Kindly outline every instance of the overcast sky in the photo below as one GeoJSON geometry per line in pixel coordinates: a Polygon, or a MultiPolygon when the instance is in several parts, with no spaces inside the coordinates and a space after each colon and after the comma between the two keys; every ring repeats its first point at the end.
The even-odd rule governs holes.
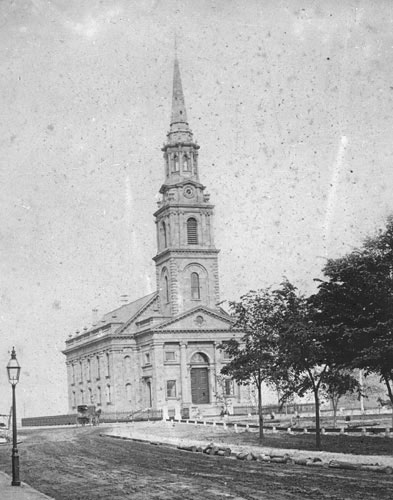
{"type": "Polygon", "coordinates": [[[215,236],[219,254],[221,299],[237,299],[248,290],[278,283],[285,275],[308,294],[327,257],[335,257],[353,249],[383,224],[385,217],[392,211],[393,53],[392,1],[366,1],[248,0],[162,1],[120,0],[3,0],[0,4],[0,179],[2,192],[0,211],[1,288],[0,413],[9,412],[10,390],[4,369],[14,344],[23,370],[18,388],[19,416],[67,412],[65,357],[60,352],[68,335],[91,324],[91,310],[96,306],[101,314],[118,306],[123,293],[133,300],[154,290],[155,225],[153,215],[164,172],[161,147],[169,127],[175,29],[178,34],[178,53],[190,126],[200,145],[200,178],[215,205],[215,236]]]}

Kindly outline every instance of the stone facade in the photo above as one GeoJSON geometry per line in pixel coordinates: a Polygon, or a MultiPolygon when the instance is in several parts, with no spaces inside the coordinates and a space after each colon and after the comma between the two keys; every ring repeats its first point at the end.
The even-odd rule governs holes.
{"type": "Polygon", "coordinates": [[[78,404],[94,404],[107,412],[135,412],[149,408],[179,413],[186,408],[188,414],[219,413],[226,406],[250,404],[247,390],[222,377],[220,371],[225,362],[225,353],[218,348],[221,343],[235,335],[231,328],[231,319],[219,306],[218,251],[215,247],[213,232],[213,207],[203,185],[199,182],[199,149],[188,124],[178,62],[176,58],[174,68],[172,114],[167,140],[162,149],[164,158],[165,181],[160,190],[162,198],[154,215],[157,235],[157,253],[155,257],[157,290],[149,295],[108,313],[99,321],[68,339],[65,350],[68,377],[69,409],[74,412],[78,404]]]}

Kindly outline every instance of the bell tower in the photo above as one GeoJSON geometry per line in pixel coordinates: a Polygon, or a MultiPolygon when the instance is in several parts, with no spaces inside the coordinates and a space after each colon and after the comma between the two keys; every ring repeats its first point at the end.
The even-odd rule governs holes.
{"type": "Polygon", "coordinates": [[[195,141],[187,120],[187,116],[178,60],[176,56],[174,64],[172,107],[170,126],[166,141],[162,148],[165,168],[165,181],[160,190],[162,196],[158,204],[158,210],[154,213],[157,233],[157,254],[154,258],[156,265],[156,275],[161,313],[165,316],[173,316],[202,304],[216,310],[219,298],[218,261],[217,256],[219,252],[214,246],[213,233],[213,206],[209,201],[209,196],[205,191],[205,187],[199,182],[198,145],[195,141]]]}

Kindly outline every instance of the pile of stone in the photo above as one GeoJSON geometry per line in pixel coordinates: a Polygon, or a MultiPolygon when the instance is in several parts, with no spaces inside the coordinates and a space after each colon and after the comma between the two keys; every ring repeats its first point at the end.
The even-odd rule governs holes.
{"type": "Polygon", "coordinates": [[[222,447],[211,443],[206,446],[195,446],[191,445],[191,446],[182,444],[178,445],[178,449],[191,452],[204,453],[210,455],[224,456],[227,457],[231,455],[231,449],[228,447],[222,447]]]}
{"type": "Polygon", "coordinates": [[[384,466],[377,464],[363,464],[359,463],[335,460],[325,461],[318,457],[313,458],[309,457],[304,458],[292,457],[287,453],[280,455],[273,453],[249,451],[241,451],[233,454],[231,448],[225,447],[211,443],[206,446],[200,446],[180,444],[177,448],[182,450],[197,453],[204,453],[208,455],[212,455],[236,458],[243,461],[255,461],[268,463],[285,464],[293,464],[314,467],[319,467],[368,471],[389,474],[393,474],[393,468],[389,466],[384,466]]]}

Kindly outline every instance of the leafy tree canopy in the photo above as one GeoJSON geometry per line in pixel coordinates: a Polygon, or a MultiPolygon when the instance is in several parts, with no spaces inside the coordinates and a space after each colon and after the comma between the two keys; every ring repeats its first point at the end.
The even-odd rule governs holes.
{"type": "Polygon", "coordinates": [[[318,293],[310,298],[316,310],[316,321],[329,329],[332,340],[340,346],[339,353],[340,361],[350,367],[365,369],[366,373],[378,373],[386,384],[391,401],[393,401],[393,242],[393,217],[389,217],[385,228],[372,238],[367,238],[361,248],[341,258],[328,260],[323,270],[326,279],[320,280],[318,293]]]}

